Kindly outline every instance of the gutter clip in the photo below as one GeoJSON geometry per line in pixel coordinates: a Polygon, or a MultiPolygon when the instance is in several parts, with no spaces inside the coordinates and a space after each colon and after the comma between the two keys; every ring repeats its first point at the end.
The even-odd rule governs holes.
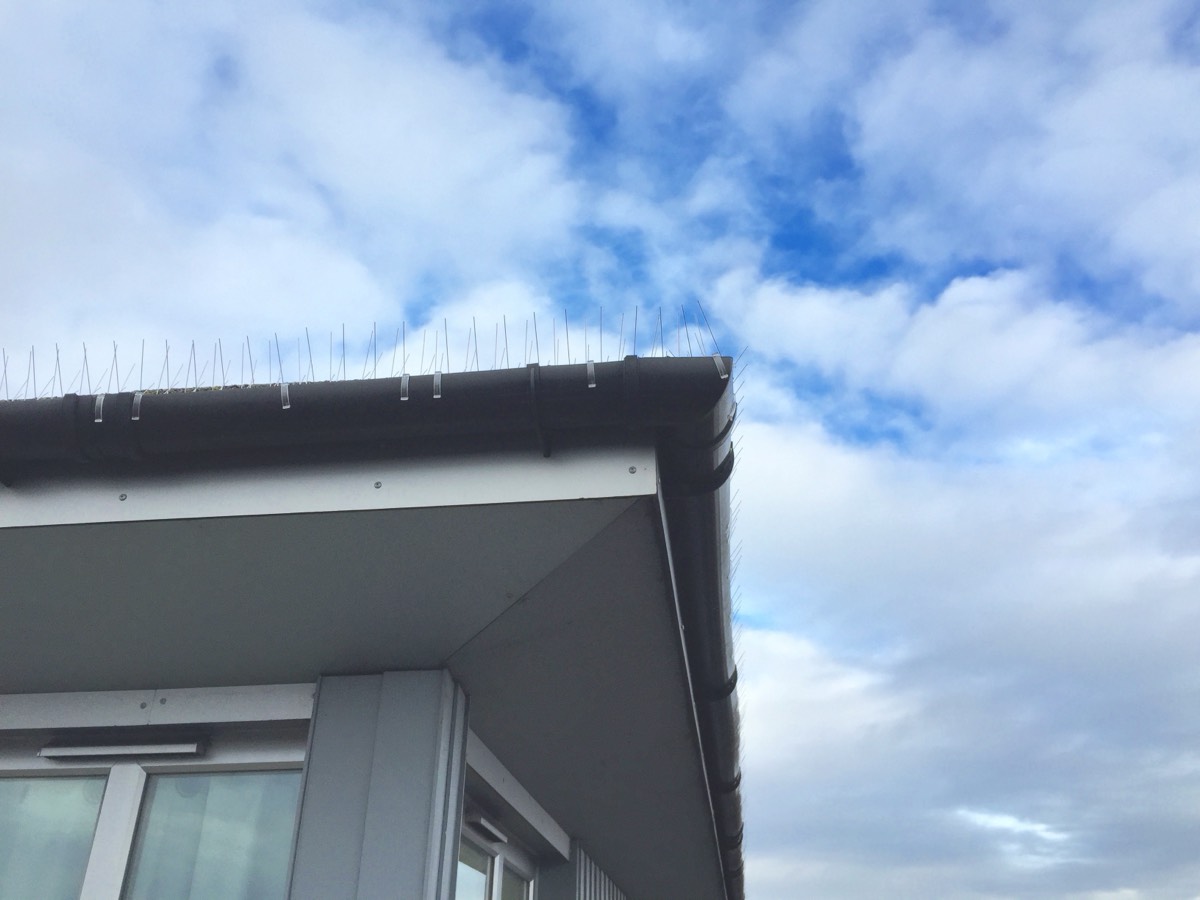
{"type": "Polygon", "coordinates": [[[442,395],[442,373],[438,371],[434,373],[433,392],[433,399],[441,399],[442,395]]]}
{"type": "Polygon", "coordinates": [[[729,374],[725,366],[723,359],[719,353],[714,353],[712,357],[716,366],[719,375],[722,380],[728,380],[729,374]]]}
{"type": "Polygon", "coordinates": [[[291,408],[289,393],[289,387],[288,383],[284,382],[280,384],[280,393],[282,409],[286,410],[291,408]]]}
{"type": "Polygon", "coordinates": [[[140,391],[134,393],[132,405],[132,410],[131,421],[140,421],[140,412],[142,400],[144,393],[140,391]]]}
{"type": "Polygon", "coordinates": [[[588,388],[596,388],[596,379],[595,366],[592,360],[587,360],[587,366],[588,388]]]}
{"type": "Polygon", "coordinates": [[[100,393],[95,396],[94,403],[94,423],[103,423],[103,404],[105,395],[104,393],[100,393]]]}
{"type": "Polygon", "coordinates": [[[406,401],[409,399],[409,382],[410,376],[406,373],[401,376],[400,395],[400,401],[406,401]]]}

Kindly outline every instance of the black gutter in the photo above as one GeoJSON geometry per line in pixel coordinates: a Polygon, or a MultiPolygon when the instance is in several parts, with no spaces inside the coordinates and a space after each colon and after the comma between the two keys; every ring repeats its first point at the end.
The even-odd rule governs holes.
{"type": "Polygon", "coordinates": [[[510,442],[531,444],[550,456],[556,444],[628,434],[653,435],[658,450],[663,493],[719,847],[729,900],[744,898],[738,723],[730,603],[728,478],[733,464],[731,438],[734,404],[730,382],[732,359],[720,356],[695,358],[626,358],[622,361],[340,382],[322,382],[48,398],[0,402],[0,481],[7,483],[46,471],[193,465],[229,465],[361,452],[396,454],[453,446],[476,450],[510,442]]]}

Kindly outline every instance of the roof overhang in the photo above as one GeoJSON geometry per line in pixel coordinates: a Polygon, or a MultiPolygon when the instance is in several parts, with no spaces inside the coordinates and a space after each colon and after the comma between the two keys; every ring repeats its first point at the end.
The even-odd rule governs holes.
{"type": "MultiPolygon", "coordinates": [[[[0,632],[0,692],[13,693],[290,683],[336,674],[447,666],[469,691],[472,728],[542,805],[631,896],[727,897],[740,894],[740,836],[732,664],[728,648],[727,495],[712,459],[723,461],[728,432],[705,413],[685,442],[644,421],[618,428],[594,413],[572,429],[556,420],[543,396],[525,444],[504,429],[459,433],[463,412],[449,419],[456,434],[425,434],[398,453],[393,439],[371,435],[371,453],[319,443],[319,453],[300,453],[259,437],[235,451],[185,442],[145,463],[120,452],[98,465],[73,462],[87,435],[58,457],[46,448],[18,459],[0,406],[0,466],[9,465],[8,485],[0,488],[0,586],[6,625],[0,632]]],[[[119,395],[105,407],[153,413],[152,403],[119,395]]],[[[96,410],[94,398],[75,398],[71,410],[96,410]]],[[[230,401],[242,405],[260,402],[262,391],[230,401]]],[[[625,390],[623,404],[645,403],[625,390]]]]}

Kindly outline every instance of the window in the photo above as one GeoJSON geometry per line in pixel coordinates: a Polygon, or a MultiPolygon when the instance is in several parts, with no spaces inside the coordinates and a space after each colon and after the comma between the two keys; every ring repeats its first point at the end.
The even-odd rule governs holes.
{"type": "MultiPolygon", "coordinates": [[[[173,720],[170,725],[127,724],[118,712],[115,727],[99,727],[96,722],[110,712],[115,695],[45,695],[41,698],[0,697],[0,900],[282,900],[286,897],[308,724],[300,715],[311,715],[311,688],[306,699],[282,706],[268,702],[255,713],[245,694],[232,704],[204,692],[174,692],[169,716],[162,698],[157,718],[173,720]],[[189,717],[189,707],[197,720],[184,726],[174,722],[189,717]]],[[[223,689],[260,695],[272,689],[223,689]]],[[[149,702],[141,699],[137,709],[149,709],[149,702]]]]}
{"type": "Polygon", "coordinates": [[[49,900],[72,900],[79,898],[105,784],[104,777],[31,778],[0,778],[0,898],[43,897],[49,900]]]}
{"type": "Polygon", "coordinates": [[[301,779],[298,771],[156,774],[148,777],[122,894],[123,900],[165,900],[171,898],[234,898],[283,900],[286,889],[294,823],[301,779]]]}
{"type": "Polygon", "coordinates": [[[489,822],[476,816],[468,816],[460,844],[454,900],[531,900],[535,869],[533,859],[489,822]]]}

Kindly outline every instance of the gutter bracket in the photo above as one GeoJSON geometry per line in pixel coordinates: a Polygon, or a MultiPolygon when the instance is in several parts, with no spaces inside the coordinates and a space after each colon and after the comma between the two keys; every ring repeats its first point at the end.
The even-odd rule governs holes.
{"type": "Polygon", "coordinates": [[[729,373],[719,352],[718,353],[714,353],[712,357],[715,363],[719,375],[722,380],[728,380],[729,376],[729,373]]]}

